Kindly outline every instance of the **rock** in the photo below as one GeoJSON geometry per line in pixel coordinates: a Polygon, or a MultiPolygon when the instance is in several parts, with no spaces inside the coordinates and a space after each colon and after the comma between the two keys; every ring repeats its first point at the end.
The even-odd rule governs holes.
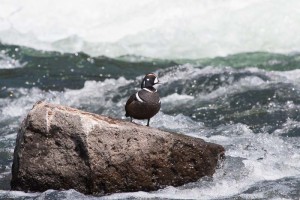
{"type": "Polygon", "coordinates": [[[94,114],[63,106],[42,102],[38,102],[29,113],[23,122],[17,137],[12,170],[11,188],[15,190],[32,191],[44,191],[50,189],[62,190],[71,188],[86,194],[105,194],[109,193],[137,191],[141,190],[146,191],[156,190],[170,185],[176,186],[195,181],[204,176],[211,176],[215,171],[219,158],[224,155],[224,148],[218,144],[208,143],[203,140],[176,133],[172,133],[120,120],[94,114]]]}

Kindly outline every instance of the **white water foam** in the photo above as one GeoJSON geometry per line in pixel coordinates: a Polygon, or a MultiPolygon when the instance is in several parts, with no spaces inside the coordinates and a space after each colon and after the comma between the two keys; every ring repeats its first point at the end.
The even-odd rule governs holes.
{"type": "MultiPolygon", "coordinates": [[[[195,121],[188,117],[181,114],[171,116],[160,112],[150,123],[155,127],[160,128],[169,129],[223,145],[226,149],[226,154],[227,158],[222,169],[218,169],[212,180],[203,180],[180,187],[170,187],[152,192],[140,192],[115,194],[101,198],[91,197],[80,194],[73,190],[69,190],[61,193],[50,190],[41,194],[32,193],[28,196],[37,196],[41,199],[47,199],[48,196],[57,197],[63,199],[74,199],[75,196],[79,199],[123,199],[132,197],[141,198],[197,199],[204,199],[229,198],[239,194],[261,182],[277,180],[286,177],[300,178],[300,165],[299,161],[300,155],[299,142],[299,137],[293,138],[294,143],[279,136],[292,126],[299,126],[299,124],[291,120],[286,122],[282,129],[275,131],[275,134],[262,133],[254,134],[248,126],[241,124],[222,125],[213,129],[207,128],[201,123],[195,121]]],[[[87,105],[91,106],[95,111],[97,106],[105,108],[104,112],[111,113],[116,116],[121,116],[120,109],[124,109],[124,104],[128,97],[122,99],[116,103],[112,100],[121,87],[126,87],[134,81],[122,78],[116,79],[107,79],[101,82],[87,81],[82,89],[78,90],[67,90],[63,92],[46,92],[36,88],[26,89],[18,88],[14,93],[16,98],[12,99],[2,99],[0,112],[1,120],[19,118],[24,115],[37,100],[45,99],[50,102],[59,103],[76,107],[87,105]]],[[[289,77],[286,73],[280,74],[251,68],[252,72],[264,74],[270,78],[270,81],[258,80],[256,76],[240,79],[244,81],[233,82],[227,87],[227,91],[236,89],[235,92],[241,92],[247,89],[247,85],[255,87],[260,87],[277,82],[295,83],[294,81],[298,76],[298,71],[294,71],[294,77],[289,77]],[[245,80],[247,84],[242,84],[245,80]]],[[[193,68],[188,66],[187,70],[179,69],[178,73],[174,72],[182,80],[203,74],[214,74],[223,73],[223,70],[236,70],[231,68],[221,69],[209,67],[202,69],[193,68]]],[[[162,98],[162,102],[179,105],[177,101],[197,101],[198,99],[185,94],[179,94],[175,93],[162,98]]],[[[0,191],[0,196],[12,198],[26,196],[26,194],[15,192],[0,191]]],[[[265,193],[256,193],[254,194],[241,194],[246,198],[267,198],[265,193]]],[[[171,84],[173,73],[161,77],[169,84],[171,84]]],[[[221,97],[225,95],[225,92],[217,89],[212,97],[221,97]]],[[[287,108],[295,106],[292,102],[287,102],[287,108]]],[[[5,136],[3,138],[9,139],[11,137],[5,136]]]]}
{"type": "Polygon", "coordinates": [[[54,92],[50,92],[48,93],[37,88],[28,89],[22,88],[20,88],[11,93],[15,96],[18,97],[13,99],[8,98],[4,99],[0,99],[1,103],[0,115],[2,120],[12,118],[19,118],[24,116],[32,107],[37,101],[46,99],[51,101],[55,101],[55,96],[56,96],[60,93],[54,92]]]}
{"type": "MultiPolygon", "coordinates": [[[[1,120],[12,118],[20,118],[25,117],[25,115],[32,107],[37,101],[44,100],[49,102],[54,103],[75,107],[80,107],[88,105],[93,109],[97,110],[94,106],[109,108],[113,106],[111,100],[117,89],[121,86],[127,85],[132,82],[122,77],[118,79],[107,79],[102,82],[90,81],[86,81],[84,87],[78,90],[73,90],[67,89],[63,92],[51,91],[47,92],[35,87],[31,88],[32,89],[22,88],[12,90],[12,95],[16,97],[12,99],[8,98],[4,99],[0,99],[0,114],[1,120]]],[[[122,100],[121,103],[125,103],[122,100]]]]}
{"type": "MultiPolygon", "coordinates": [[[[0,51],[0,69],[8,69],[24,67],[27,64],[25,63],[21,63],[17,60],[6,55],[5,52],[6,51],[0,51]]],[[[16,51],[18,51],[17,47],[15,50],[16,51]]]]}
{"type": "Polygon", "coordinates": [[[88,106],[95,105],[100,105],[105,107],[109,107],[111,105],[106,105],[106,103],[109,103],[115,94],[116,91],[119,87],[127,85],[133,81],[127,80],[123,77],[121,77],[117,79],[106,79],[102,82],[90,81],[86,81],[83,88],[78,90],[73,90],[67,89],[64,93],[63,97],[63,101],[68,105],[70,106],[79,107],[85,105],[90,105],[88,106]]]}
{"type": "Polygon", "coordinates": [[[24,1],[16,0],[1,0],[0,15],[0,42],[27,46],[44,50],[54,50],[64,52],[75,52],[82,51],[94,56],[103,55],[112,57],[129,54],[160,58],[197,58],[221,56],[242,52],[261,51],[280,52],[285,53],[299,50],[300,42],[299,28],[300,20],[300,2],[296,0],[291,0],[287,3],[283,0],[251,0],[247,1],[231,0],[204,0],[200,1],[194,0],[185,1],[175,0],[167,0],[163,1],[155,0],[144,1],[136,0],[123,1],[95,0],[79,0],[71,2],[67,0],[57,1],[43,0],[39,1],[31,0],[24,1]]]}
{"type": "Polygon", "coordinates": [[[273,71],[269,72],[272,77],[273,80],[279,82],[290,83],[294,83],[294,85],[299,86],[300,86],[300,70],[298,69],[294,69],[296,70],[285,71],[281,72],[277,71],[273,71]]]}

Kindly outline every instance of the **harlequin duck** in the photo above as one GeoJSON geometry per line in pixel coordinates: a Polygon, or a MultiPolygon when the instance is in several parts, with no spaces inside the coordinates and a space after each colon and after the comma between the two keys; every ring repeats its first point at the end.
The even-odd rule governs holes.
{"type": "Polygon", "coordinates": [[[161,103],[159,95],[157,91],[153,86],[159,83],[158,79],[156,75],[152,73],[150,73],[145,76],[142,81],[141,86],[141,90],[136,93],[131,95],[126,104],[125,107],[126,114],[125,115],[126,117],[130,117],[132,123],[132,118],[137,119],[147,119],[147,126],[149,126],[150,118],[151,118],[156,114],[157,114],[160,109],[161,105],[161,103]]]}

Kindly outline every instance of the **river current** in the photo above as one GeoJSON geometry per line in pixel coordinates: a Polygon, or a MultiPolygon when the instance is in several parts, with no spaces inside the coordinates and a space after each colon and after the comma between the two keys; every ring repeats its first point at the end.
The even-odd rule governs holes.
{"type": "MultiPolygon", "coordinates": [[[[52,4],[47,1],[8,1],[2,0],[0,9],[0,199],[7,199],[159,199],[300,199],[300,53],[299,15],[300,1],[284,1],[252,0],[245,2],[234,0],[186,1],[128,1],[122,6],[117,6],[122,2],[98,1],[89,0],[85,2],[77,1],[70,7],[67,0],[52,4]],[[124,106],[129,95],[139,90],[141,80],[145,74],[151,72],[156,73],[162,83],[157,88],[161,97],[162,107],[160,111],[151,121],[151,126],[161,129],[173,131],[223,145],[226,150],[226,160],[212,177],[205,177],[196,182],[177,187],[170,186],[157,191],[149,192],[120,193],[102,197],[96,197],[84,195],[74,190],[61,191],[49,190],[42,193],[26,193],[18,191],[10,191],[11,166],[16,137],[20,124],[35,102],[41,100],[73,107],[87,111],[126,120],[124,106]],[[97,12],[99,7],[106,8],[104,12],[97,12]]],[[[135,121],[145,125],[146,121],[135,121]]]]}

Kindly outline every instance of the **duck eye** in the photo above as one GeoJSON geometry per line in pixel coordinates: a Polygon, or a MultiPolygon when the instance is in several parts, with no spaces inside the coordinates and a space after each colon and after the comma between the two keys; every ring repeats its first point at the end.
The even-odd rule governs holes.
{"type": "Polygon", "coordinates": [[[147,77],[147,81],[150,81],[149,77],[148,79],[147,77]]]}

